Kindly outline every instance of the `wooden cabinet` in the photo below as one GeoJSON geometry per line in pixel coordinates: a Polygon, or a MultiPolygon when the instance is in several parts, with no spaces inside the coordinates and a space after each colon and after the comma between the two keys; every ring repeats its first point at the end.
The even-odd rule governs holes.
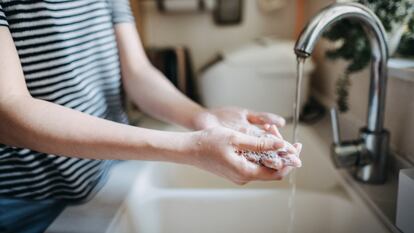
{"type": "Polygon", "coordinates": [[[137,28],[141,38],[141,39],[144,45],[145,43],[145,35],[144,24],[143,19],[144,21],[143,13],[144,15],[142,4],[142,0],[130,0],[131,8],[132,11],[134,15],[137,28]]]}

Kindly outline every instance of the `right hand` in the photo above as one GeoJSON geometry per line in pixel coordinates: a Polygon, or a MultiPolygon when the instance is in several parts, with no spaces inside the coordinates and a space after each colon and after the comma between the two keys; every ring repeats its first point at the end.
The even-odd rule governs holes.
{"type": "Polygon", "coordinates": [[[237,184],[244,184],[250,181],[257,180],[281,180],[291,170],[286,167],[278,171],[250,162],[243,156],[238,155],[234,150],[247,150],[260,152],[263,151],[276,150],[280,148],[287,147],[289,153],[298,155],[300,152],[300,143],[295,147],[282,139],[275,137],[266,138],[250,136],[224,127],[214,127],[202,131],[198,131],[195,137],[196,147],[194,155],[190,160],[190,164],[218,175],[228,179],[237,184]]]}

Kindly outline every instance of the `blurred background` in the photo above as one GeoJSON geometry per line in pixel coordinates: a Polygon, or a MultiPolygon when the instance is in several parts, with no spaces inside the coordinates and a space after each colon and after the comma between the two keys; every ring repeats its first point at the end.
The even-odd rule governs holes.
{"type": "MultiPolygon", "coordinates": [[[[163,71],[172,82],[190,97],[210,107],[233,105],[274,112],[289,118],[293,101],[294,80],[296,73],[296,59],[293,52],[293,45],[298,35],[308,20],[322,8],[337,1],[330,0],[222,0],[132,0],[131,5],[135,15],[137,26],[146,49],[154,65],[163,71]]],[[[362,40],[364,36],[354,25],[339,25],[320,41],[316,50],[305,68],[306,76],[303,91],[302,106],[308,103],[303,121],[315,122],[323,113],[320,104],[326,107],[337,106],[345,113],[344,118],[355,120],[351,127],[345,127],[344,135],[354,135],[365,122],[366,116],[369,80],[369,46],[362,40]],[[349,36],[353,34],[360,35],[355,37],[349,36]]],[[[390,75],[387,98],[386,125],[392,134],[393,149],[414,161],[414,144],[410,143],[414,135],[414,86],[411,70],[413,65],[414,48],[412,12],[403,5],[413,2],[409,0],[388,1],[384,0],[361,0],[355,1],[367,5],[379,15],[389,34],[389,43],[391,60],[389,70],[390,75]]]]}

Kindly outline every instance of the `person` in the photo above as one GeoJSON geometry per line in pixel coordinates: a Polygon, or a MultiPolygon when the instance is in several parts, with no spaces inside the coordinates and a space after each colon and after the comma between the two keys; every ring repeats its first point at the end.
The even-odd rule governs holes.
{"type": "Polygon", "coordinates": [[[290,152],[298,154],[301,148],[300,144],[291,145],[282,139],[277,129],[285,124],[284,119],[273,114],[236,108],[206,109],[184,96],[157,70],[151,65],[144,52],[127,0],[0,0],[0,232],[43,232],[66,205],[87,201],[102,186],[112,164],[119,160],[151,160],[187,164],[206,170],[240,184],[255,180],[279,180],[289,172],[290,168],[286,167],[277,171],[251,162],[236,154],[235,150],[261,151],[274,150],[286,146],[290,152]],[[122,106],[123,92],[143,111],[156,118],[192,129],[188,132],[167,132],[130,126],[122,106]],[[245,133],[258,125],[276,137],[253,137],[245,133]]]}

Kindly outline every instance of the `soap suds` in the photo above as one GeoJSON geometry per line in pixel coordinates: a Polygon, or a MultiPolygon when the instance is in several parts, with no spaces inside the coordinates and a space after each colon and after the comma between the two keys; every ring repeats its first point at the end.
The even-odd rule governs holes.
{"type": "MultiPolygon", "coordinates": [[[[301,167],[302,163],[297,154],[293,154],[288,152],[287,145],[286,146],[277,150],[273,151],[266,151],[260,152],[241,150],[236,150],[235,152],[240,155],[242,155],[248,160],[257,164],[261,165],[277,170],[287,166],[296,167],[301,167]]],[[[253,136],[264,137],[273,137],[275,136],[258,129],[257,131],[252,131],[248,133],[253,136]]]]}

